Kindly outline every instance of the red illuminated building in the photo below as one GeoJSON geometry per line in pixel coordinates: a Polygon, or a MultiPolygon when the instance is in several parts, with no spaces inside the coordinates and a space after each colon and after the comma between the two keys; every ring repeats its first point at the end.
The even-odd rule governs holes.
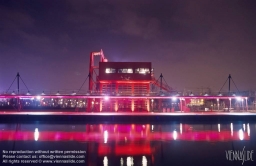
{"type": "MultiPolygon", "coordinates": [[[[90,56],[90,65],[89,72],[90,70],[89,79],[89,88],[90,92],[97,93],[104,96],[104,98],[98,99],[93,99],[90,101],[88,101],[88,110],[101,111],[150,111],[150,98],[126,98],[125,96],[149,96],[150,92],[150,86],[153,81],[154,85],[158,85],[158,81],[154,80],[152,67],[151,62],[108,62],[101,49],[101,52],[92,52],[90,56]],[[99,66],[94,66],[94,56],[100,56],[99,66]],[[109,98],[109,96],[124,96],[123,98],[109,98]],[[98,68],[98,71],[94,70],[98,68]]],[[[164,88],[163,84],[160,86],[164,88]]]]}

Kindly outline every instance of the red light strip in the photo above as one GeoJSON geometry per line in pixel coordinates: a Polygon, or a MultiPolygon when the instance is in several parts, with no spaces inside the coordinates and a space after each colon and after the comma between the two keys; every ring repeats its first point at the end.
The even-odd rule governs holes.
{"type": "MultiPolygon", "coordinates": [[[[236,96],[111,96],[111,95],[107,97],[110,99],[149,99],[171,99],[174,97],[178,99],[237,99],[238,96],[234,97],[236,96]]],[[[0,95],[0,98],[7,98],[5,99],[12,98],[35,98],[39,96],[43,98],[80,98],[84,99],[91,98],[96,98],[103,99],[108,95],[0,95]]],[[[241,96],[238,97],[242,99],[247,99],[247,97],[241,96]]]]}

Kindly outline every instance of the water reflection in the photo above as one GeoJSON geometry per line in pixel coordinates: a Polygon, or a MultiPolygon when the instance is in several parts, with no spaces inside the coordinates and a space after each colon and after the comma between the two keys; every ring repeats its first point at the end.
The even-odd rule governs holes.
{"type": "Polygon", "coordinates": [[[34,140],[37,141],[38,141],[39,135],[39,133],[38,128],[35,128],[34,135],[34,140]]]}
{"type": "Polygon", "coordinates": [[[255,149],[252,138],[255,138],[255,130],[251,131],[249,123],[211,124],[192,124],[178,123],[176,124],[168,124],[164,125],[156,124],[81,124],[77,125],[57,124],[4,124],[0,125],[0,146],[7,150],[20,150],[29,148],[36,150],[40,145],[47,150],[64,150],[68,148],[80,150],[86,150],[87,158],[87,164],[92,166],[101,165],[116,165],[127,166],[140,165],[144,166],[155,165],[173,164],[186,161],[178,161],[183,155],[190,161],[195,161],[195,158],[207,158],[206,154],[220,157],[225,158],[225,151],[236,147],[249,146],[252,150],[255,149]],[[61,145],[55,146],[56,141],[61,145]],[[31,141],[37,143],[32,145],[31,141]],[[202,150],[205,154],[201,154],[202,150]],[[172,160],[167,156],[171,156],[172,160]],[[74,142],[77,143],[74,147],[74,142]],[[13,145],[9,143],[14,142],[13,145]],[[192,155],[191,159],[188,158],[192,155]]]}
{"type": "Polygon", "coordinates": [[[240,140],[244,140],[244,134],[242,129],[240,129],[239,132],[239,138],[240,140]]]}
{"type": "Polygon", "coordinates": [[[35,128],[33,132],[29,125],[21,125],[20,129],[17,131],[4,125],[1,125],[2,129],[0,137],[0,141],[7,140],[21,140],[50,141],[68,141],[72,140],[77,141],[89,141],[102,142],[107,145],[109,141],[120,142],[148,141],[161,140],[170,140],[203,141],[220,141],[241,140],[241,132],[243,135],[243,140],[250,140],[250,126],[248,122],[247,128],[242,125],[242,128],[237,125],[235,126],[236,130],[234,129],[232,122],[229,129],[228,125],[222,125],[224,130],[220,130],[220,123],[215,129],[215,125],[191,125],[187,124],[173,125],[151,125],[151,129],[149,124],[142,125],[132,124],[125,125],[121,124],[98,124],[74,125],[63,125],[63,128],[68,130],[57,130],[61,126],[57,125],[56,131],[54,126],[44,125],[37,125],[41,127],[35,128]],[[246,136],[244,133],[246,130],[246,136]],[[39,128],[40,128],[40,135],[39,132],[39,128]]]}

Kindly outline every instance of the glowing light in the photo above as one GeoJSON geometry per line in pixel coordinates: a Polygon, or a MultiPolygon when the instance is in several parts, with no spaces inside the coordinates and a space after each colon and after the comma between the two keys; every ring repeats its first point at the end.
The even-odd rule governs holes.
{"type": "Polygon", "coordinates": [[[151,102],[154,102],[154,99],[151,99],[151,102]]]}
{"type": "Polygon", "coordinates": [[[240,97],[236,97],[236,100],[241,101],[243,99],[240,97]]]}
{"type": "Polygon", "coordinates": [[[244,134],[242,129],[240,129],[239,132],[239,139],[242,140],[244,139],[244,134]]]}
{"type": "Polygon", "coordinates": [[[142,166],[147,166],[147,158],[144,156],[142,156],[142,166]]]}
{"type": "Polygon", "coordinates": [[[247,127],[247,131],[249,137],[250,135],[250,127],[248,122],[247,127]]]}
{"type": "Polygon", "coordinates": [[[38,128],[35,128],[34,135],[34,140],[37,141],[38,141],[39,137],[39,132],[38,128]]]}
{"type": "Polygon", "coordinates": [[[92,104],[94,104],[94,101],[92,101],[92,104]]]}
{"type": "Polygon", "coordinates": [[[106,155],[103,160],[103,164],[104,166],[108,166],[108,160],[106,155]]]}
{"type": "Polygon", "coordinates": [[[220,132],[220,124],[218,124],[218,132],[220,132]]]}
{"type": "Polygon", "coordinates": [[[127,166],[133,166],[134,165],[133,161],[133,157],[127,157],[127,164],[126,162],[127,166]]]}
{"type": "Polygon", "coordinates": [[[151,128],[152,132],[154,129],[154,125],[152,125],[151,128]]]}
{"type": "Polygon", "coordinates": [[[104,132],[104,143],[107,143],[108,137],[108,131],[106,129],[104,132]]]}
{"type": "Polygon", "coordinates": [[[182,123],[180,123],[180,134],[182,134],[182,123]]]}
{"type": "Polygon", "coordinates": [[[120,165],[123,166],[124,162],[123,158],[121,158],[120,161],[120,165]]]}
{"type": "Polygon", "coordinates": [[[231,136],[233,136],[233,123],[230,124],[231,136]]]}
{"type": "Polygon", "coordinates": [[[105,100],[109,100],[109,97],[107,96],[104,97],[105,100]]]}
{"type": "Polygon", "coordinates": [[[41,96],[37,96],[36,99],[39,100],[41,99],[41,96]]]}
{"type": "Polygon", "coordinates": [[[177,97],[172,97],[172,101],[176,101],[177,99],[177,97]]]}
{"type": "Polygon", "coordinates": [[[176,140],[177,138],[177,131],[175,129],[173,132],[173,139],[176,140]]]}
{"type": "Polygon", "coordinates": [[[243,130],[245,131],[246,130],[245,125],[244,123],[243,125],[243,130]]]}

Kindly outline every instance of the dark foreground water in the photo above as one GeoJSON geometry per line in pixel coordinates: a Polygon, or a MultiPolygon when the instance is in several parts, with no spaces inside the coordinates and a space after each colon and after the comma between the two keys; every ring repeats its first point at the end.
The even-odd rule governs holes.
{"type": "Polygon", "coordinates": [[[16,124],[12,123],[4,124],[0,124],[0,138],[1,160],[0,165],[41,165],[45,166],[49,165],[96,166],[154,166],[188,165],[192,166],[203,165],[207,166],[212,165],[216,166],[227,165],[256,165],[256,123],[241,122],[213,124],[197,124],[179,123],[171,122],[167,124],[102,124],[98,123],[90,124],[42,124],[37,122],[29,124],[16,124]]]}

